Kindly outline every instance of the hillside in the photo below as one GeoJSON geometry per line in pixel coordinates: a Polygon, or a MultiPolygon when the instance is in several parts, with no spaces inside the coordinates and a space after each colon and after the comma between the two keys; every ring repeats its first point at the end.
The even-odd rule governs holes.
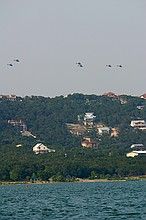
{"type": "Polygon", "coordinates": [[[146,158],[143,154],[133,158],[127,158],[125,154],[131,151],[130,146],[133,144],[142,144],[144,149],[146,149],[146,130],[139,129],[135,129],[130,125],[131,121],[142,120],[146,121],[146,100],[141,98],[123,95],[119,96],[106,94],[101,96],[93,95],[75,94],[71,94],[66,97],[61,96],[53,98],[47,98],[39,96],[25,97],[17,97],[11,100],[4,96],[0,100],[0,148],[1,152],[0,157],[0,180],[6,180],[47,179],[51,177],[63,179],[77,177],[86,178],[92,175],[92,178],[115,177],[119,177],[133,175],[141,175],[146,174],[146,169],[145,164],[146,158]],[[42,154],[36,155],[33,151],[33,146],[38,143],[42,143],[47,147],[55,149],[55,153],[42,154]],[[95,116],[93,126],[84,124],[85,114],[91,112],[95,116]],[[82,144],[86,137],[91,138],[94,142],[98,143],[96,147],[83,147],[82,144]],[[109,132],[101,135],[98,131],[100,127],[109,128],[109,132]],[[116,129],[118,135],[112,135],[113,129],[116,129]]]}

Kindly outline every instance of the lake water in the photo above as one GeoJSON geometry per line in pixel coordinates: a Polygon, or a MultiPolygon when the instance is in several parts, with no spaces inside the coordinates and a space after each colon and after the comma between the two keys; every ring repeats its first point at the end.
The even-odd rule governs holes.
{"type": "Polygon", "coordinates": [[[31,220],[52,220],[56,219],[73,220],[112,220],[114,219],[119,220],[123,219],[140,220],[146,220],[146,181],[126,181],[124,182],[103,182],[87,183],[66,183],[44,184],[30,184],[28,188],[23,184],[21,185],[10,185],[0,186],[0,220],[13,220],[17,219],[24,220],[30,219],[31,220]]]}

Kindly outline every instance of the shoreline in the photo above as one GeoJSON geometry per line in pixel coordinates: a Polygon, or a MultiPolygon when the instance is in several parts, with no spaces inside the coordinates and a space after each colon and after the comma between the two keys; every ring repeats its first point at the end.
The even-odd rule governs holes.
{"type": "Polygon", "coordinates": [[[34,184],[45,184],[62,183],[74,183],[72,182],[81,183],[89,183],[102,182],[100,183],[105,182],[118,182],[133,181],[137,181],[146,180],[146,175],[142,176],[130,177],[125,177],[121,179],[87,179],[77,178],[73,181],[69,182],[69,181],[60,182],[56,182],[49,180],[51,181],[32,181],[34,182],[28,181],[0,181],[0,185],[12,185],[27,184],[25,185],[31,184],[29,185],[34,184]]]}

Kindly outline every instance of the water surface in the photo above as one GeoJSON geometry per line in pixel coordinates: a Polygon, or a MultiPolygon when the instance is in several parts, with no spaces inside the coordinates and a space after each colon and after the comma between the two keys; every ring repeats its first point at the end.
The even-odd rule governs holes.
{"type": "Polygon", "coordinates": [[[126,219],[136,220],[140,219],[142,220],[146,220],[146,181],[128,181],[124,182],[110,182],[78,183],[67,183],[45,184],[29,184],[28,190],[24,184],[20,185],[12,185],[0,186],[0,220],[12,220],[16,219],[25,220],[29,219],[32,220],[52,220],[56,219],[73,220],[95,220],[93,219],[100,220],[111,220],[115,219],[117,220],[126,219]]]}

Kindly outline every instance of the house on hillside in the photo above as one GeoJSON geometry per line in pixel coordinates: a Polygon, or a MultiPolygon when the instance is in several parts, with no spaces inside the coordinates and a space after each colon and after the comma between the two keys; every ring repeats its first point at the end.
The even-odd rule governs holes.
{"type": "Polygon", "coordinates": [[[12,101],[16,101],[17,97],[16,95],[11,94],[6,96],[7,100],[12,101]]]}
{"type": "Polygon", "coordinates": [[[119,102],[120,100],[121,105],[123,105],[127,103],[127,100],[121,97],[119,97],[119,102]]]}
{"type": "Polygon", "coordinates": [[[97,128],[98,130],[98,134],[100,135],[109,134],[110,130],[110,128],[108,127],[101,127],[97,128]]]}
{"type": "Polygon", "coordinates": [[[12,101],[16,101],[17,97],[18,96],[14,95],[10,94],[11,95],[0,95],[0,100],[5,100],[12,101]]]}
{"type": "Polygon", "coordinates": [[[132,152],[127,153],[126,156],[127,157],[133,157],[138,156],[138,153],[132,151],[132,152]]]}
{"type": "Polygon", "coordinates": [[[146,130],[146,122],[143,120],[133,120],[135,121],[131,121],[130,126],[134,128],[142,130],[146,130]]]}
{"type": "Polygon", "coordinates": [[[141,150],[137,151],[133,151],[126,154],[127,157],[134,157],[140,155],[146,155],[146,150],[141,150]]]}
{"type": "Polygon", "coordinates": [[[89,113],[85,113],[85,114],[83,122],[84,126],[93,127],[95,120],[96,117],[93,112],[89,113]]]}
{"type": "Polygon", "coordinates": [[[143,110],[144,108],[144,106],[142,105],[138,105],[137,108],[139,110],[143,110]]]}
{"type": "Polygon", "coordinates": [[[25,123],[21,120],[18,121],[14,120],[8,120],[8,124],[9,124],[15,127],[18,131],[22,132],[27,131],[27,127],[25,123]]]}
{"type": "Polygon", "coordinates": [[[22,144],[16,144],[16,146],[17,148],[22,147],[22,144]]]}
{"type": "Polygon", "coordinates": [[[119,133],[117,128],[112,128],[111,131],[111,137],[117,137],[119,133]]]}
{"type": "Polygon", "coordinates": [[[134,148],[134,150],[133,151],[126,154],[127,157],[134,157],[140,155],[146,155],[146,150],[143,144],[133,144],[129,147],[132,149],[134,148]]]}
{"type": "Polygon", "coordinates": [[[116,96],[116,94],[112,92],[106,92],[108,93],[104,93],[103,96],[106,96],[111,98],[115,98],[116,96]]]}
{"type": "Polygon", "coordinates": [[[18,96],[14,95],[10,94],[11,95],[0,95],[0,99],[2,100],[15,101],[16,101],[17,97],[18,96]]]}
{"type": "Polygon", "coordinates": [[[95,141],[88,137],[83,138],[85,139],[85,140],[81,142],[82,147],[91,148],[97,148],[99,144],[97,141],[95,141]]]}
{"type": "Polygon", "coordinates": [[[45,153],[55,152],[55,150],[54,149],[50,149],[45,146],[44,144],[40,143],[36,144],[33,148],[33,152],[36,154],[40,154],[45,153]]]}
{"type": "Polygon", "coordinates": [[[146,99],[146,93],[142,95],[141,94],[140,98],[146,99]]]}
{"type": "Polygon", "coordinates": [[[140,149],[144,147],[144,145],[142,144],[133,144],[129,147],[132,148],[139,148],[140,149]]]}

